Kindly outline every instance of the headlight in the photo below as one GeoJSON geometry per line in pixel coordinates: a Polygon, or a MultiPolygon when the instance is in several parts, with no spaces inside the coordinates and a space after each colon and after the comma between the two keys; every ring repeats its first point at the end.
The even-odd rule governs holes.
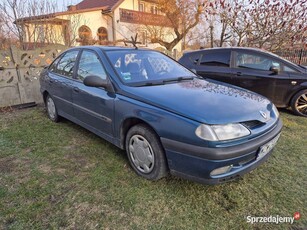
{"type": "Polygon", "coordinates": [[[275,105],[273,103],[273,108],[272,106],[273,111],[277,118],[279,117],[279,112],[275,105]]]}
{"type": "Polygon", "coordinates": [[[250,132],[247,128],[240,124],[236,123],[232,124],[220,125],[207,125],[203,124],[198,127],[195,132],[197,136],[201,138],[202,139],[212,141],[216,141],[221,140],[219,141],[235,139],[246,136],[250,134],[250,132]]]}

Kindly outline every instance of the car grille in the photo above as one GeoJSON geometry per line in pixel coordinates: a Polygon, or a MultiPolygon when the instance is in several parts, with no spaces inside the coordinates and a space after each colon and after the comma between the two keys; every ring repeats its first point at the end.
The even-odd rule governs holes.
{"type": "Polygon", "coordinates": [[[243,125],[247,128],[249,129],[253,129],[253,128],[261,126],[265,124],[265,123],[262,122],[257,120],[251,120],[253,121],[248,121],[240,123],[243,125]]]}

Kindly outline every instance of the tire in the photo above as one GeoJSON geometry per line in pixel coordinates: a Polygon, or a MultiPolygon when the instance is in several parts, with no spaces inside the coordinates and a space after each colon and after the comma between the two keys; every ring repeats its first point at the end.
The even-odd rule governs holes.
{"type": "Polygon", "coordinates": [[[294,96],[291,101],[291,107],[294,113],[301,116],[307,117],[307,89],[300,91],[296,94],[294,96]]]}
{"type": "Polygon", "coordinates": [[[58,122],[60,118],[57,112],[57,109],[53,99],[50,95],[47,95],[46,100],[46,108],[49,119],[53,121],[54,122],[58,122]]]}
{"type": "Polygon", "coordinates": [[[159,139],[156,134],[152,129],[145,125],[141,124],[131,127],[126,136],[125,146],[128,158],[131,166],[137,174],[149,180],[155,181],[167,176],[168,172],[168,168],[166,159],[164,151],[159,139]]]}

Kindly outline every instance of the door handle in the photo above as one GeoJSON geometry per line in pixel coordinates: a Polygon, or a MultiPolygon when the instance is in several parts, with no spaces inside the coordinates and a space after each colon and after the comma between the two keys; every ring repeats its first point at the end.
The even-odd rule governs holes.
{"type": "Polygon", "coordinates": [[[51,80],[50,78],[49,83],[54,83],[54,80],[51,80]]]}
{"type": "Polygon", "coordinates": [[[80,92],[80,89],[76,87],[74,87],[73,90],[78,93],[80,92]]]}
{"type": "Polygon", "coordinates": [[[242,72],[237,72],[236,76],[237,75],[238,76],[242,76],[242,72]]]}

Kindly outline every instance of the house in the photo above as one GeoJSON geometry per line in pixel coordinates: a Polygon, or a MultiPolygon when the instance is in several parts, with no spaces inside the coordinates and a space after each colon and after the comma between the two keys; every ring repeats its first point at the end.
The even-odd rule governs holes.
{"type": "MultiPolygon", "coordinates": [[[[164,40],[167,41],[174,39],[174,33],[168,20],[158,8],[157,0],[83,0],[78,4],[68,6],[67,11],[35,16],[19,19],[15,22],[24,30],[24,37],[23,39],[25,44],[47,44],[54,43],[72,46],[97,44],[104,45],[128,45],[132,37],[138,36],[138,46],[152,48],[162,47],[159,44],[150,42],[150,37],[159,30],[162,35],[164,40]]],[[[181,51],[181,41],[176,45],[175,49],[181,51]]]]}

